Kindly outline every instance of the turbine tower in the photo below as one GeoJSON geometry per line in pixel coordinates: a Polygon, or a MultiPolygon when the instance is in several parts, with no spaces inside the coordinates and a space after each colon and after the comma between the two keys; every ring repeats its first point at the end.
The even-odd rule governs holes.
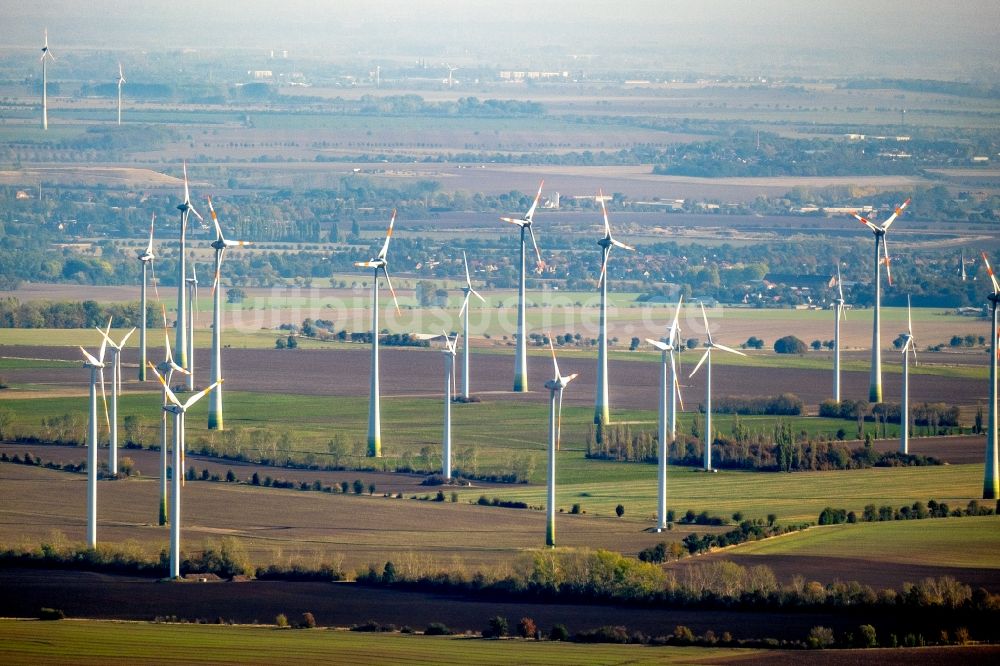
{"type": "Polygon", "coordinates": [[[552,354],[554,373],[553,379],[546,382],[544,386],[550,391],[550,398],[548,465],[547,508],[546,547],[555,547],[555,454],[559,443],[561,427],[561,411],[563,390],[577,375],[562,376],[558,366],[551,335],[549,335],[549,343],[552,354]]]}
{"type": "Polygon", "coordinates": [[[907,299],[908,307],[908,327],[907,332],[904,336],[904,342],[901,348],[903,364],[902,383],[902,396],[900,414],[901,419],[900,452],[908,455],[910,414],[909,409],[909,359],[908,354],[912,353],[915,365],[917,362],[916,347],[912,330],[912,320],[910,312],[910,299],[909,294],[907,299]]]}
{"type": "Polygon", "coordinates": [[[44,44],[41,50],[42,55],[40,59],[42,66],[42,130],[48,130],[48,118],[47,114],[48,110],[47,97],[47,60],[56,61],[49,48],[47,34],[47,29],[45,29],[44,36],[44,44]]]}
{"type": "Polygon", "coordinates": [[[462,396],[464,400],[468,401],[470,397],[470,373],[469,369],[470,359],[469,316],[469,306],[470,296],[475,295],[481,302],[486,303],[486,299],[473,289],[466,256],[463,250],[463,261],[465,269],[466,281],[466,287],[463,288],[465,295],[462,307],[459,314],[463,317],[463,337],[464,341],[462,375],[462,396]]]}
{"type": "Polygon", "coordinates": [[[539,270],[544,267],[533,231],[533,216],[538,204],[544,183],[544,179],[540,185],[534,201],[526,214],[520,218],[500,217],[502,221],[518,225],[520,229],[520,263],[518,313],[516,334],[515,369],[513,392],[527,392],[528,388],[526,355],[525,320],[526,283],[525,268],[525,232],[529,234],[535,251],[537,262],[535,269],[539,270]]]}
{"type": "Polygon", "coordinates": [[[627,250],[634,251],[634,248],[613,238],[606,209],[603,193],[599,192],[600,199],[603,216],[605,234],[598,242],[602,255],[602,263],[598,286],[600,290],[600,301],[597,382],[594,419],[594,424],[606,424],[610,422],[609,405],[607,342],[607,266],[612,245],[627,250]]]}
{"type": "Polygon", "coordinates": [[[706,373],[706,395],[705,418],[704,471],[712,471],[711,445],[713,440],[711,423],[712,403],[711,385],[712,367],[711,352],[715,349],[742,356],[746,356],[744,352],[713,342],[703,302],[701,306],[706,332],[708,338],[707,349],[689,376],[693,377],[707,358],[706,373]]]}
{"type": "Polygon", "coordinates": [[[378,278],[380,269],[384,274],[398,314],[399,306],[387,270],[387,251],[392,235],[397,210],[393,209],[389,225],[383,245],[375,258],[365,262],[354,262],[356,267],[373,268],[372,299],[372,343],[368,435],[367,434],[368,453],[369,457],[381,457],[380,418],[380,400],[378,344],[379,329],[378,278]]]}
{"type": "MultiPolygon", "coordinates": [[[[96,388],[99,378],[102,396],[106,402],[103,371],[105,367],[104,358],[106,347],[106,338],[101,344],[99,354],[96,358],[81,347],[79,347],[85,359],[84,367],[90,369],[89,401],[89,413],[87,443],[88,448],[87,455],[87,543],[89,548],[96,548],[97,541],[96,534],[96,524],[97,496],[96,487],[98,462],[97,457],[98,435],[97,398],[96,388]]],[[[107,331],[110,331],[110,319],[107,331]]]]}
{"type": "Polygon", "coordinates": [[[846,319],[846,315],[844,307],[845,303],[842,288],[842,282],[839,263],[838,262],[837,277],[838,296],[834,301],[835,322],[834,335],[834,354],[833,365],[834,375],[833,398],[838,404],[841,400],[841,382],[840,361],[841,349],[840,334],[841,320],[846,319]]]}
{"type": "Polygon", "coordinates": [[[135,326],[116,344],[107,333],[98,327],[94,327],[102,334],[106,343],[110,346],[112,355],[112,394],[109,427],[110,431],[109,442],[109,473],[111,477],[116,477],[118,473],[118,398],[121,391],[121,378],[122,374],[121,363],[121,352],[129,337],[136,331],[135,326]]]}
{"type": "MultiPolygon", "coordinates": [[[[138,259],[141,263],[142,277],[140,296],[140,337],[139,341],[140,353],[138,377],[139,381],[146,381],[146,372],[147,326],[146,322],[147,302],[146,294],[147,284],[147,273],[151,271],[153,267],[152,263],[155,257],[152,246],[153,240],[153,230],[155,222],[155,212],[151,220],[149,240],[145,250],[138,254],[138,259]]],[[[155,273],[152,277],[157,295],[159,301],[158,290],[155,284],[155,273]]]]}
{"type": "Polygon", "coordinates": [[[647,339],[648,343],[661,350],[661,373],[658,433],[659,444],[658,459],[658,523],[657,532],[667,528],[666,490],[669,443],[676,439],[676,410],[677,402],[680,398],[680,391],[675,354],[678,350],[679,330],[679,316],[681,309],[683,296],[680,296],[673,321],[668,330],[666,341],[647,339]],[[667,397],[668,387],[668,365],[670,392],[669,402],[667,397]]]}
{"type": "Polygon", "coordinates": [[[180,237],[177,282],[178,290],[174,356],[178,364],[184,368],[188,368],[187,349],[187,312],[185,292],[185,281],[187,276],[186,265],[186,229],[190,213],[194,213],[198,219],[203,221],[202,217],[190,202],[189,187],[185,161],[183,168],[184,180],[184,200],[176,207],[181,211],[180,224],[180,237]]]}
{"type": "Polygon", "coordinates": [[[223,430],[224,426],[222,401],[221,370],[221,333],[222,325],[221,316],[222,310],[220,277],[222,264],[226,250],[231,247],[242,247],[250,244],[249,242],[226,239],[224,236],[210,197],[208,197],[208,204],[216,234],[216,239],[211,245],[215,252],[215,272],[212,289],[213,303],[212,349],[210,380],[216,386],[210,397],[208,417],[208,429],[223,430]]]}
{"type": "Polygon", "coordinates": [[[180,491],[182,474],[180,472],[185,439],[184,434],[186,415],[188,409],[210,392],[214,385],[190,396],[185,403],[181,403],[152,364],[149,365],[163,386],[170,404],[163,407],[164,411],[173,413],[174,419],[173,479],[172,488],[170,520],[171,525],[170,546],[170,578],[175,579],[180,577],[179,565],[180,561],[180,536],[181,506],[180,491]]]}
{"type": "Polygon", "coordinates": [[[885,262],[888,284],[892,286],[890,263],[885,237],[890,226],[909,204],[911,199],[908,199],[895,209],[892,215],[881,224],[877,224],[859,215],[855,212],[852,216],[866,226],[873,232],[875,240],[874,271],[873,287],[874,293],[872,350],[869,395],[869,402],[882,403],[880,327],[881,293],[880,281],[881,271],[881,263],[885,262]],[[885,260],[880,259],[880,245],[883,255],[885,260]]]}
{"type": "Polygon", "coordinates": [[[121,126],[122,102],[122,86],[126,81],[123,75],[123,66],[119,61],[119,78],[117,82],[118,101],[117,108],[117,124],[121,126]]]}
{"type": "Polygon", "coordinates": [[[1000,334],[997,310],[1000,299],[1000,285],[990,265],[986,253],[982,252],[983,260],[992,284],[993,292],[987,296],[991,306],[991,326],[990,333],[989,414],[984,475],[983,499],[1000,499],[1000,474],[998,470],[998,404],[997,399],[998,377],[998,338],[1000,334]]]}
{"type": "Polygon", "coordinates": [[[443,428],[442,475],[445,479],[450,480],[452,476],[452,449],[451,426],[451,414],[452,392],[453,371],[457,348],[457,335],[455,340],[450,340],[447,331],[444,335],[446,348],[442,350],[445,360],[444,422],[443,428]]]}
{"type": "Polygon", "coordinates": [[[198,307],[198,283],[196,271],[196,265],[192,262],[192,276],[186,279],[188,306],[188,340],[187,377],[188,391],[194,391],[195,387],[195,361],[194,346],[195,317],[198,307]]]}
{"type": "MultiPolygon", "coordinates": [[[[163,316],[165,347],[165,353],[164,360],[155,367],[164,377],[162,396],[161,431],[160,464],[160,498],[158,524],[162,526],[168,522],[168,514],[167,503],[168,499],[167,478],[168,459],[167,454],[169,446],[167,435],[167,408],[169,404],[169,400],[167,396],[166,387],[170,385],[174,372],[185,374],[186,370],[175,363],[171,355],[170,344],[166,319],[165,308],[161,305],[163,316]]],[[[176,474],[178,468],[174,468],[176,474]]]]}

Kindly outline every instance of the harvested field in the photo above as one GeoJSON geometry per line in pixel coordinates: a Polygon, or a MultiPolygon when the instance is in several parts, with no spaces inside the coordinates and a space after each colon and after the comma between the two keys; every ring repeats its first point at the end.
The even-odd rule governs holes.
{"type": "Polygon", "coordinates": [[[148,169],[113,166],[91,166],[76,165],[72,166],[35,166],[14,171],[0,171],[0,185],[34,186],[43,181],[47,186],[70,185],[83,185],[88,186],[101,185],[109,187],[180,187],[184,183],[181,179],[148,169]]]}

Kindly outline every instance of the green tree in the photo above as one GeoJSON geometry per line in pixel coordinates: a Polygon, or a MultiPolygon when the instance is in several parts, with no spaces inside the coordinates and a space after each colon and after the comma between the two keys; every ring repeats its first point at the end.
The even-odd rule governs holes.
{"type": "Polygon", "coordinates": [[[625,508],[622,504],[618,504],[615,509],[616,515],[620,518],[624,515],[625,511],[625,508]]]}

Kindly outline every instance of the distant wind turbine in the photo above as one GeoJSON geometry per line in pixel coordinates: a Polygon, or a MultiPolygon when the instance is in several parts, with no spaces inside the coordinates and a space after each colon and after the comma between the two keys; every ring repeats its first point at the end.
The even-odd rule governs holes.
{"type": "Polygon", "coordinates": [[[520,229],[520,257],[519,290],[516,338],[515,363],[515,372],[513,388],[514,392],[528,392],[526,341],[525,335],[526,329],[525,318],[526,296],[526,276],[525,272],[526,232],[529,236],[534,247],[537,261],[536,268],[540,270],[544,266],[533,231],[533,216],[538,205],[544,181],[541,181],[537,194],[528,212],[519,218],[501,217],[500,220],[518,225],[520,229]]]}
{"type": "Polygon", "coordinates": [[[398,314],[399,310],[398,302],[387,271],[387,252],[392,235],[396,214],[395,208],[392,213],[389,225],[383,245],[375,258],[365,262],[355,262],[354,266],[374,269],[372,288],[372,347],[371,360],[368,441],[368,455],[372,457],[381,457],[380,418],[379,346],[378,342],[379,330],[379,301],[378,297],[379,289],[378,279],[380,270],[384,274],[398,314]]]}
{"type": "Polygon", "coordinates": [[[632,251],[636,249],[613,238],[606,209],[603,192],[599,192],[604,225],[604,235],[598,242],[602,255],[601,269],[598,286],[600,290],[600,301],[599,324],[597,382],[594,420],[595,424],[609,424],[610,418],[608,379],[607,320],[607,269],[610,252],[613,246],[632,251]]]}
{"type": "Polygon", "coordinates": [[[117,82],[118,101],[117,110],[117,124],[121,126],[122,104],[122,86],[126,81],[123,74],[123,66],[119,61],[119,78],[117,82]]]}
{"type": "Polygon", "coordinates": [[[873,280],[874,297],[872,354],[870,375],[869,402],[882,403],[880,327],[881,295],[880,277],[882,263],[885,263],[888,285],[892,285],[890,259],[885,238],[889,228],[895,220],[908,206],[912,200],[908,199],[894,210],[893,214],[882,223],[877,224],[859,215],[855,211],[852,216],[866,226],[873,232],[875,240],[874,275],[873,280]],[[880,248],[884,257],[880,258],[880,248]]]}
{"type": "Polygon", "coordinates": [[[45,29],[44,36],[44,44],[41,50],[42,55],[40,59],[42,66],[42,130],[48,130],[48,114],[47,91],[47,60],[55,61],[55,58],[49,49],[47,34],[47,29],[45,29]]]}
{"type": "Polygon", "coordinates": [[[561,433],[561,411],[563,390],[578,375],[575,373],[568,376],[561,375],[557,362],[551,335],[549,334],[549,344],[552,355],[554,372],[553,379],[547,381],[544,386],[550,391],[550,407],[549,430],[547,507],[546,546],[555,547],[555,489],[556,485],[555,476],[555,456],[561,433]]]}
{"type": "Polygon", "coordinates": [[[221,376],[221,337],[222,321],[221,286],[220,281],[221,267],[227,248],[251,245],[246,241],[227,240],[224,236],[210,197],[208,197],[208,204],[216,234],[216,239],[211,245],[215,252],[215,270],[212,289],[213,307],[211,381],[216,387],[210,397],[208,417],[208,429],[224,430],[221,376]]]}
{"type": "Polygon", "coordinates": [[[169,402],[163,409],[174,415],[173,485],[172,490],[170,520],[171,527],[170,550],[170,578],[175,579],[180,577],[179,565],[180,561],[180,539],[181,505],[180,491],[182,474],[181,470],[185,439],[184,430],[187,410],[212,390],[214,385],[192,395],[183,404],[179,401],[155,367],[149,366],[163,386],[169,402]]]}
{"type": "MultiPolygon", "coordinates": [[[[163,325],[165,345],[165,353],[164,360],[155,367],[164,376],[162,395],[161,434],[160,457],[160,488],[159,525],[165,525],[168,521],[168,514],[167,503],[168,499],[167,484],[167,475],[168,461],[167,454],[169,447],[167,435],[167,413],[166,409],[169,404],[166,387],[170,385],[174,372],[187,373],[185,369],[176,364],[172,358],[165,310],[161,305],[163,317],[163,325]]],[[[179,472],[178,468],[174,468],[175,477],[179,472]]]]}
{"type": "Polygon", "coordinates": [[[191,391],[195,390],[195,360],[194,345],[196,317],[198,309],[198,281],[196,271],[196,264],[192,263],[192,273],[190,278],[186,278],[188,305],[188,362],[186,368],[188,371],[187,376],[188,390],[191,391]]]}
{"type": "Polygon", "coordinates": [[[1000,473],[998,473],[998,402],[997,398],[998,378],[998,338],[1000,334],[997,309],[1000,302],[1000,285],[984,251],[982,257],[990,279],[993,290],[987,297],[991,305],[991,321],[990,338],[989,413],[986,450],[985,455],[983,499],[995,499],[1000,498],[1000,473]]]}
{"type": "Polygon", "coordinates": [[[452,476],[452,448],[451,425],[451,411],[453,371],[457,348],[457,335],[455,340],[450,340],[447,331],[444,335],[445,343],[445,349],[442,350],[445,361],[444,417],[442,451],[442,476],[446,479],[450,480],[452,476]]]}
{"type": "Polygon", "coordinates": [[[185,282],[187,277],[186,254],[186,231],[189,215],[193,212],[198,219],[203,221],[202,217],[190,202],[190,194],[185,161],[183,168],[184,180],[184,200],[176,207],[181,211],[180,224],[180,237],[177,280],[178,292],[174,358],[181,367],[188,368],[188,357],[187,326],[188,322],[187,301],[185,294],[185,282]]]}
{"type": "Polygon", "coordinates": [[[130,336],[136,331],[135,326],[122,338],[120,342],[116,343],[99,327],[95,327],[102,335],[106,343],[110,346],[112,355],[112,394],[109,427],[110,431],[109,442],[109,473],[111,477],[117,477],[118,471],[118,401],[121,390],[121,379],[122,375],[121,362],[121,352],[130,336]]]}
{"type": "MultiPolygon", "coordinates": [[[[97,395],[96,388],[99,380],[103,399],[107,408],[104,380],[105,356],[107,340],[101,342],[99,354],[96,358],[88,352],[81,345],[80,349],[85,359],[84,367],[90,369],[89,404],[87,447],[87,543],[89,548],[95,548],[97,543],[96,530],[97,495],[96,488],[98,465],[97,457],[98,437],[97,395]]],[[[110,332],[110,319],[106,333],[110,332]]]]}
{"type": "Polygon", "coordinates": [[[903,365],[902,382],[902,397],[900,413],[901,420],[900,453],[908,454],[910,414],[909,405],[909,353],[913,355],[914,363],[917,364],[916,347],[912,329],[912,322],[909,294],[907,300],[908,328],[901,348],[903,365]]]}
{"type": "Polygon", "coordinates": [[[841,345],[840,335],[841,319],[846,319],[846,313],[844,307],[845,301],[842,289],[842,281],[839,263],[838,262],[837,277],[838,296],[834,301],[835,324],[834,337],[834,358],[833,363],[834,377],[833,398],[838,404],[841,400],[841,376],[840,367],[841,345]]]}
{"type": "Polygon", "coordinates": [[[676,439],[676,412],[677,402],[680,398],[680,391],[675,354],[679,351],[679,316],[682,305],[683,296],[680,296],[673,321],[668,330],[666,341],[647,339],[647,341],[662,352],[659,416],[658,487],[658,530],[666,529],[667,525],[666,493],[667,479],[667,465],[669,450],[669,443],[676,439]],[[668,402],[668,365],[669,375],[670,396],[668,402]]]}
{"type": "Polygon", "coordinates": [[[704,471],[712,471],[712,463],[711,446],[713,439],[711,421],[712,410],[711,375],[712,366],[711,353],[715,349],[743,356],[747,356],[742,352],[714,342],[712,338],[703,302],[701,306],[706,333],[708,338],[707,349],[689,376],[693,377],[707,359],[706,372],[706,397],[705,416],[704,471]]]}
{"type": "Polygon", "coordinates": [[[466,285],[463,289],[465,295],[459,315],[463,317],[463,339],[464,343],[463,354],[462,379],[462,396],[467,402],[470,396],[470,372],[469,368],[470,358],[469,318],[470,305],[469,307],[470,296],[475,295],[481,302],[486,303],[486,299],[481,296],[472,286],[466,255],[463,250],[463,261],[465,269],[466,285]]]}
{"type": "MultiPolygon", "coordinates": [[[[142,274],[140,308],[140,360],[138,377],[140,381],[146,381],[147,345],[147,324],[146,320],[147,306],[147,272],[152,272],[155,256],[153,252],[153,233],[155,221],[155,212],[151,219],[149,239],[147,246],[139,255],[138,259],[142,265],[142,274]]],[[[155,272],[152,276],[158,300],[159,300],[158,289],[155,283],[155,272]]]]}

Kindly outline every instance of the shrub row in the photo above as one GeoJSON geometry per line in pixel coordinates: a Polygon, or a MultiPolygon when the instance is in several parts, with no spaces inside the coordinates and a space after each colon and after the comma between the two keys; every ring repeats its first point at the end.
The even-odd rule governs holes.
{"type": "MultiPolygon", "coordinates": [[[[1000,509],[1000,500],[995,508],[983,506],[976,500],[971,500],[964,509],[958,508],[952,509],[945,503],[939,503],[931,498],[926,505],[920,501],[895,509],[887,504],[877,508],[874,504],[866,505],[860,518],[860,522],[871,522],[936,518],[995,515],[1000,509]]],[[[825,507],[818,517],[818,524],[827,525],[859,522],[859,518],[855,512],[840,508],[825,507]]]]}

